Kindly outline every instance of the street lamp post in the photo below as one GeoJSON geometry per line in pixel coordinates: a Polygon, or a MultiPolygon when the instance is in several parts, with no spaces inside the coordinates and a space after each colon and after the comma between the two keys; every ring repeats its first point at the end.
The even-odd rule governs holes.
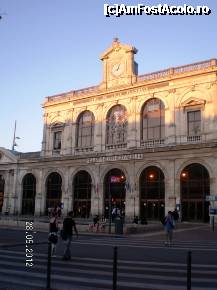
{"type": "Polygon", "coordinates": [[[135,197],[133,198],[134,200],[134,219],[135,217],[135,197]]]}
{"type": "Polygon", "coordinates": [[[109,181],[109,186],[108,184],[109,188],[109,234],[111,234],[111,230],[112,216],[112,199],[110,185],[110,178],[109,181]]]}
{"type": "Polygon", "coordinates": [[[16,146],[18,146],[16,143],[16,139],[20,139],[20,137],[16,136],[16,121],[15,119],[14,133],[12,147],[12,151],[14,151],[16,146]]]}

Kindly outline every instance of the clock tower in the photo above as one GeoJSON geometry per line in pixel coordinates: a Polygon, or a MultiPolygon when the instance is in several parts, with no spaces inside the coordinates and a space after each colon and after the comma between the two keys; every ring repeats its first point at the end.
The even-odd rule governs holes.
{"type": "Polygon", "coordinates": [[[101,55],[101,59],[103,63],[103,80],[101,86],[105,88],[110,88],[121,85],[129,85],[135,83],[137,77],[138,71],[137,64],[134,60],[134,56],[137,52],[136,48],[132,46],[121,44],[117,38],[115,38],[112,43],[112,46],[108,49],[101,55]]]}

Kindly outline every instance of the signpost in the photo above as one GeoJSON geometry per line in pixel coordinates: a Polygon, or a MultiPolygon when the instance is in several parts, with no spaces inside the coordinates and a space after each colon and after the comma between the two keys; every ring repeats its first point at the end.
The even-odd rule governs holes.
{"type": "Polygon", "coordinates": [[[212,216],[217,215],[217,207],[209,207],[209,215],[212,216]]]}
{"type": "Polygon", "coordinates": [[[217,207],[214,206],[215,201],[217,201],[217,196],[215,195],[207,195],[206,197],[206,201],[209,201],[211,203],[212,201],[212,206],[209,206],[209,214],[212,226],[212,230],[214,233],[215,223],[215,216],[217,216],[217,207]]]}
{"type": "Polygon", "coordinates": [[[207,195],[206,197],[206,201],[217,201],[217,196],[211,195],[207,195]]]}

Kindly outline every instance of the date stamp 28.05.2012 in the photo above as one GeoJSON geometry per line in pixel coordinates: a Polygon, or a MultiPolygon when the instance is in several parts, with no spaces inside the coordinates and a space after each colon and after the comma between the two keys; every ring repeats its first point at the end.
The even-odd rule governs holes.
{"type": "Polygon", "coordinates": [[[32,222],[26,222],[25,225],[25,241],[26,245],[25,250],[25,257],[26,267],[32,267],[34,264],[34,258],[33,260],[34,254],[33,246],[34,244],[34,223],[32,222]]]}

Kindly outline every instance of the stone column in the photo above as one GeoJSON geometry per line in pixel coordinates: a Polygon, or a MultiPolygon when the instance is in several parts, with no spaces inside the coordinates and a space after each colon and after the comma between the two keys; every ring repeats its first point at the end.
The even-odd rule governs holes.
{"type": "Polygon", "coordinates": [[[40,211],[43,216],[45,214],[46,206],[46,199],[47,193],[46,180],[44,174],[45,176],[45,172],[46,171],[42,170],[40,176],[41,176],[40,180],[40,184],[39,189],[39,191],[41,187],[41,194],[40,211]]]}
{"type": "Polygon", "coordinates": [[[170,90],[169,92],[170,94],[168,98],[168,102],[170,105],[171,106],[167,109],[165,109],[165,143],[168,144],[175,144],[176,140],[176,129],[175,110],[175,106],[174,99],[175,99],[174,95],[176,91],[174,90],[170,90]]]}
{"type": "Polygon", "coordinates": [[[76,135],[76,125],[77,127],[76,121],[73,121],[71,125],[71,137],[72,135],[71,144],[71,154],[73,155],[75,154],[76,140],[77,136],[76,135]]]}
{"type": "Polygon", "coordinates": [[[132,221],[134,217],[134,216],[139,215],[139,188],[140,187],[136,186],[135,167],[135,162],[133,159],[131,162],[130,160],[130,165],[128,168],[129,176],[129,180],[126,181],[128,182],[126,185],[126,196],[125,213],[125,217],[127,221],[132,221]]]}
{"type": "Polygon", "coordinates": [[[135,148],[136,146],[136,131],[137,133],[136,124],[136,97],[135,97],[130,100],[130,106],[127,108],[129,108],[127,112],[128,112],[128,131],[127,142],[127,146],[130,148],[135,148]]]}
{"type": "Polygon", "coordinates": [[[62,211],[63,215],[67,215],[68,210],[69,212],[70,207],[69,200],[70,202],[69,193],[69,187],[68,189],[69,181],[69,172],[68,168],[64,168],[63,170],[64,174],[64,180],[62,182],[62,197],[61,202],[63,203],[63,207],[62,211]]]}
{"type": "Polygon", "coordinates": [[[103,182],[101,182],[100,177],[100,166],[99,164],[96,166],[94,166],[95,170],[95,184],[93,184],[91,194],[91,216],[98,215],[102,216],[104,213],[103,198],[104,194],[103,189],[103,182]]]}
{"type": "Polygon", "coordinates": [[[217,125],[217,96],[216,98],[217,94],[217,81],[216,81],[212,83],[212,98],[213,114],[214,114],[213,119],[213,123],[210,127],[212,132],[212,134],[210,138],[214,139],[212,140],[217,140],[217,133],[216,129],[217,125]]]}
{"type": "Polygon", "coordinates": [[[169,210],[172,211],[175,209],[176,203],[176,202],[180,196],[179,192],[177,191],[176,184],[177,181],[175,179],[176,174],[175,173],[175,160],[171,160],[167,162],[167,168],[168,176],[165,180],[165,215],[169,210]]]}
{"type": "Polygon", "coordinates": [[[37,175],[38,179],[37,177],[36,189],[35,204],[35,211],[34,215],[37,216],[41,216],[44,212],[45,206],[43,206],[45,203],[43,201],[45,195],[43,195],[43,188],[42,184],[43,178],[43,172],[44,171],[40,170],[37,175]]]}
{"type": "Polygon", "coordinates": [[[101,140],[101,150],[105,150],[106,136],[106,116],[108,112],[108,110],[105,111],[107,112],[103,112],[103,107],[102,105],[101,118],[101,135],[102,133],[101,140]]]}
{"type": "Polygon", "coordinates": [[[17,182],[17,169],[11,169],[11,173],[9,170],[11,176],[11,180],[10,178],[11,183],[11,187],[10,204],[10,214],[18,214],[18,204],[17,206],[18,200],[18,195],[16,190],[17,182]]]}
{"type": "Polygon", "coordinates": [[[103,108],[103,104],[99,104],[97,107],[97,112],[95,120],[94,140],[94,151],[98,151],[98,152],[102,151],[102,122],[103,108]]]}
{"type": "Polygon", "coordinates": [[[70,145],[71,137],[71,124],[68,122],[66,122],[64,127],[62,128],[64,128],[62,132],[62,143],[61,154],[65,155],[67,154],[71,154],[71,143],[70,145]]]}
{"type": "Polygon", "coordinates": [[[10,175],[9,171],[6,171],[4,175],[3,174],[4,182],[5,182],[4,185],[4,197],[2,211],[3,215],[7,210],[8,212],[10,205],[10,194],[11,190],[10,185],[10,175]]]}

